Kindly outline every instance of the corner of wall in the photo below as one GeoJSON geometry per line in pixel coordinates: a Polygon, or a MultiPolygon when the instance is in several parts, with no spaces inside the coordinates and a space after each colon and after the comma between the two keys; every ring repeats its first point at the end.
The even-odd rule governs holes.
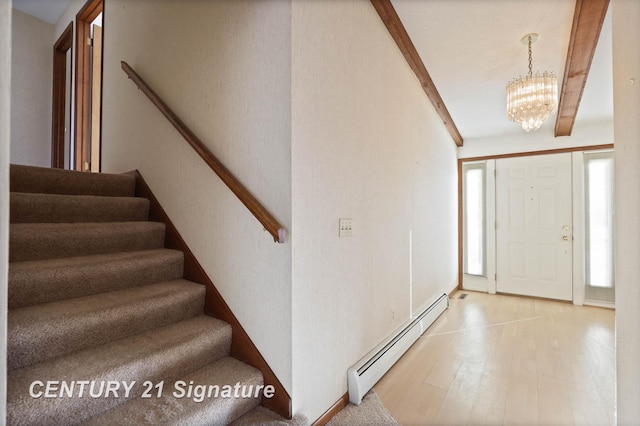
{"type": "Polygon", "coordinates": [[[457,166],[455,145],[440,118],[370,2],[308,2],[301,0],[292,4],[292,112],[293,330],[294,410],[315,420],[347,391],[347,369],[383,340],[410,317],[412,309],[423,305],[449,288],[457,279],[457,166]],[[353,232],[351,237],[339,238],[338,231],[339,218],[352,218],[353,232]]]}
{"type": "Polygon", "coordinates": [[[636,424],[640,416],[640,365],[637,360],[640,347],[640,289],[637,283],[640,272],[640,249],[637,238],[640,233],[640,226],[637,217],[640,207],[640,194],[636,183],[640,180],[640,170],[637,165],[640,160],[640,124],[638,120],[640,113],[640,25],[640,2],[633,0],[612,0],[613,17],[613,46],[615,130],[616,232],[616,285],[616,323],[617,421],[620,425],[636,424]]]}
{"type": "MultiPolygon", "coordinates": [[[[7,301],[9,225],[9,181],[11,110],[11,43],[12,37],[11,0],[0,0],[0,314],[3,318],[0,322],[0,359],[7,360],[7,301]]],[[[0,364],[0,419],[6,419],[6,386],[7,380],[6,361],[0,364]]]]}

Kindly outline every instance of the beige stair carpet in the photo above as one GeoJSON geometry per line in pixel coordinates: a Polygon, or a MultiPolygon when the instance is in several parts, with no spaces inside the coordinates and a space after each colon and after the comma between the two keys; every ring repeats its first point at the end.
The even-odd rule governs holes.
{"type": "Polygon", "coordinates": [[[222,321],[203,315],[205,291],[204,286],[182,279],[184,259],[181,252],[164,248],[165,224],[148,221],[149,201],[136,197],[134,176],[83,173],[52,169],[12,165],[10,169],[11,188],[8,338],[7,423],[11,425],[138,424],[192,424],[225,425],[243,418],[254,424],[277,421],[283,424],[295,424],[259,406],[262,395],[258,392],[239,397],[210,397],[197,399],[172,392],[181,383],[212,387],[245,386],[254,389],[264,384],[259,370],[230,357],[231,327],[222,321]]]}

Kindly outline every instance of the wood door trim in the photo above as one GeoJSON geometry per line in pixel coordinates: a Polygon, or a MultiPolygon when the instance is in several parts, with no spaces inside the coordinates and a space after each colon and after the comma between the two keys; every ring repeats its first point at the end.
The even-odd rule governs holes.
{"type": "Polygon", "coordinates": [[[556,149],[532,151],[526,152],[506,154],[484,156],[460,158],[459,157],[458,162],[466,162],[487,160],[517,157],[532,156],[554,154],[572,152],[602,150],[614,148],[614,144],[600,144],[602,145],[582,146],[556,149]]]}
{"type": "Polygon", "coordinates": [[[74,170],[84,170],[84,163],[90,160],[89,154],[91,133],[91,107],[90,103],[91,89],[91,60],[90,49],[87,43],[87,39],[90,35],[90,27],[91,23],[99,14],[103,12],[103,0],[88,0],[81,9],[76,16],[76,46],[75,117],[76,122],[75,129],[75,155],[74,170]]]}
{"type": "Polygon", "coordinates": [[[73,23],[71,21],[55,43],[53,49],[53,77],[52,110],[51,159],[51,168],[64,168],[65,162],[64,154],[65,150],[65,124],[66,119],[65,114],[67,102],[66,94],[67,88],[66,73],[67,75],[67,51],[72,50],[73,40],[73,23]]]}

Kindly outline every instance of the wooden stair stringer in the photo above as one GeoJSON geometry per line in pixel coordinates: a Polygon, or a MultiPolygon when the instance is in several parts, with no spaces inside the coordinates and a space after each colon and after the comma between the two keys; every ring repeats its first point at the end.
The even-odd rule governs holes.
{"type": "Polygon", "coordinates": [[[127,173],[136,177],[135,196],[145,198],[150,201],[149,216],[150,221],[165,223],[165,248],[179,250],[184,253],[184,279],[205,285],[206,289],[205,308],[205,314],[219,319],[228,323],[232,328],[231,356],[261,371],[264,378],[264,385],[272,385],[275,390],[273,398],[262,398],[262,405],[287,419],[292,419],[292,409],[291,398],[288,393],[249,336],[231,310],[180,234],[139,172],[135,170],[127,173]]]}

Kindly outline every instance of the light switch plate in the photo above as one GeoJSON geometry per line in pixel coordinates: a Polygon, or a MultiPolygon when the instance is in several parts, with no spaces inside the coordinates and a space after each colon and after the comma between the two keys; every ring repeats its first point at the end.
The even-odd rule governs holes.
{"type": "Polygon", "coordinates": [[[345,237],[350,237],[352,236],[353,228],[353,220],[350,218],[343,218],[339,219],[339,236],[340,238],[345,237]]]}

